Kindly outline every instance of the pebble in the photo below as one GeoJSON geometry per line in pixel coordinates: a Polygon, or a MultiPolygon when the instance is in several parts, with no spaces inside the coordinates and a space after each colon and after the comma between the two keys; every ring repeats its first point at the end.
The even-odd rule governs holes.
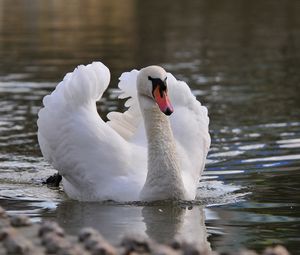
{"type": "Polygon", "coordinates": [[[128,254],[132,252],[143,253],[150,253],[151,249],[150,247],[152,243],[154,245],[156,244],[149,242],[151,241],[141,235],[137,235],[135,236],[128,236],[124,237],[121,243],[121,245],[125,250],[125,254],[128,254]]]}
{"type": "Polygon", "coordinates": [[[10,220],[11,225],[15,227],[21,227],[28,226],[32,225],[32,223],[28,216],[22,215],[15,215],[11,217],[10,220]]]}
{"type": "Polygon", "coordinates": [[[42,223],[38,232],[38,236],[41,237],[42,237],[46,234],[50,232],[52,232],[59,236],[63,237],[65,236],[64,231],[56,222],[46,221],[42,223]]]}
{"type": "Polygon", "coordinates": [[[9,236],[16,235],[16,233],[15,229],[14,229],[10,227],[4,227],[6,228],[1,228],[0,233],[0,241],[6,240],[5,239],[9,236]]]}
{"type": "Polygon", "coordinates": [[[70,242],[65,236],[63,229],[56,223],[54,222],[43,222],[39,230],[38,234],[41,238],[41,242],[42,244],[45,248],[46,252],[50,254],[65,255],[83,255],[87,254],[78,244],[70,242]]]}
{"type": "Polygon", "coordinates": [[[169,243],[169,245],[170,247],[176,250],[177,250],[181,249],[182,245],[182,242],[180,240],[176,239],[175,239],[173,240],[169,243]]]}
{"type": "Polygon", "coordinates": [[[3,219],[8,217],[6,212],[3,207],[0,206],[0,218],[2,218],[3,219]]]}
{"type": "Polygon", "coordinates": [[[175,250],[170,247],[163,245],[157,245],[153,248],[155,249],[152,249],[151,254],[156,255],[177,255],[182,254],[177,250],[175,250]]]}
{"type": "MultiPolygon", "coordinates": [[[[110,249],[110,244],[100,236],[100,234],[98,235],[93,235],[89,237],[84,241],[84,245],[86,249],[91,251],[98,250],[99,250],[102,246],[104,250],[107,250],[107,252],[102,254],[111,254],[110,251],[114,248],[110,249]]],[[[113,252],[112,254],[114,254],[113,252]]]]}
{"type": "Polygon", "coordinates": [[[195,245],[186,242],[182,242],[181,246],[181,250],[183,255],[207,255],[211,254],[211,250],[204,249],[206,250],[201,249],[195,245]]]}
{"type": "Polygon", "coordinates": [[[42,244],[45,248],[47,253],[52,253],[56,254],[61,251],[69,249],[72,247],[71,243],[61,236],[58,235],[54,232],[49,232],[42,235],[42,244]]]}
{"type": "Polygon", "coordinates": [[[241,255],[256,255],[258,254],[254,251],[250,250],[246,250],[242,251],[238,254],[241,255]]]}
{"type": "Polygon", "coordinates": [[[88,250],[92,250],[97,244],[102,242],[103,240],[101,236],[99,235],[92,235],[88,237],[87,237],[83,243],[86,249],[88,250]]]}
{"type": "Polygon", "coordinates": [[[263,255],[289,255],[289,251],[288,253],[287,249],[280,245],[278,245],[272,248],[270,247],[266,249],[263,253],[263,255]]]}
{"type": "Polygon", "coordinates": [[[92,228],[85,228],[79,233],[78,240],[83,243],[85,248],[90,251],[92,255],[116,255],[117,253],[115,248],[105,240],[99,232],[92,228]]]}
{"type": "Polygon", "coordinates": [[[9,227],[1,230],[0,236],[4,246],[7,252],[7,254],[24,255],[30,255],[35,254],[34,248],[31,242],[25,238],[13,228],[9,227]]]}
{"type": "Polygon", "coordinates": [[[114,247],[107,242],[106,241],[102,242],[104,241],[100,242],[99,241],[96,245],[95,244],[91,250],[91,254],[94,255],[116,255],[117,253],[114,247]]]}
{"type": "Polygon", "coordinates": [[[81,248],[80,246],[75,244],[76,245],[72,245],[72,247],[68,248],[62,249],[56,254],[58,255],[86,255],[90,254],[88,253],[81,248]]]}
{"type": "Polygon", "coordinates": [[[101,234],[96,230],[92,228],[88,227],[87,228],[83,228],[80,232],[78,238],[79,241],[82,242],[86,241],[86,240],[92,236],[96,236],[101,234]]]}

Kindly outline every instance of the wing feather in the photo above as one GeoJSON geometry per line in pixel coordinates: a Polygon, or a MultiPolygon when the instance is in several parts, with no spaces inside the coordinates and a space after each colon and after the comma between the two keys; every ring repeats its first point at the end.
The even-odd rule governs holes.
{"type": "Polygon", "coordinates": [[[183,179],[186,188],[192,195],[195,191],[195,187],[197,187],[199,179],[204,169],[206,157],[209,149],[211,140],[208,129],[209,123],[209,118],[207,112],[207,108],[200,103],[192,93],[188,85],[182,81],[177,81],[172,74],[168,73],[168,87],[170,98],[174,108],[174,113],[170,116],[172,130],[176,140],[178,153],[181,160],[181,164],[183,179]]]}
{"type": "Polygon", "coordinates": [[[139,71],[135,70],[130,71],[132,72],[127,72],[123,73],[119,79],[119,83],[118,86],[121,92],[118,98],[125,99],[126,97],[125,107],[129,108],[123,113],[117,112],[110,112],[107,116],[109,120],[108,123],[111,127],[119,133],[122,137],[128,141],[132,140],[132,138],[136,133],[138,128],[142,122],[142,116],[140,110],[138,101],[137,96],[136,82],[139,71]]]}
{"type": "MultiPolygon", "coordinates": [[[[121,177],[123,185],[129,185],[133,182],[137,181],[138,175],[134,178],[134,171],[128,171],[134,169],[130,164],[132,149],[128,142],[106,123],[101,119],[97,111],[95,102],[100,98],[107,87],[109,82],[110,76],[109,70],[101,62],[96,62],[89,65],[76,68],[73,73],[67,74],[64,79],[57,87],[51,95],[45,97],[43,101],[44,107],[39,111],[38,128],[38,138],[41,149],[44,156],[64,177],[64,188],[70,197],[80,200],[95,200],[100,197],[103,199],[107,198],[112,199],[117,192],[113,190],[117,185],[113,182],[118,182],[121,177]],[[114,160],[114,155],[118,155],[114,160]]],[[[130,195],[123,191],[124,199],[129,199],[130,195]]],[[[131,194],[138,194],[138,191],[131,191],[131,194]]],[[[122,199],[120,196],[115,199],[122,199]]],[[[141,187],[136,185],[137,189],[141,187]]]]}

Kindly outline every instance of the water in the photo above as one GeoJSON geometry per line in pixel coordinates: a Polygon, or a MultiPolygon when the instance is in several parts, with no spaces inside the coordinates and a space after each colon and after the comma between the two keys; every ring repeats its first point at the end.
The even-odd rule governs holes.
{"type": "Polygon", "coordinates": [[[285,244],[293,254],[299,254],[300,228],[300,93],[300,2],[295,0],[263,1],[230,0],[226,1],[188,1],[128,0],[78,1],[1,0],[0,6],[0,204],[12,213],[25,213],[35,221],[54,219],[66,228],[69,233],[75,233],[84,226],[95,226],[112,242],[117,242],[123,234],[134,231],[164,242],[178,235],[218,250],[236,249],[243,247],[260,250],[266,245],[277,243],[285,244]],[[194,93],[209,110],[212,144],[208,157],[205,174],[199,186],[200,205],[174,205],[164,204],[152,206],[81,203],[68,200],[62,191],[49,189],[41,184],[42,179],[55,172],[43,159],[38,146],[36,135],[36,120],[43,96],[51,92],[67,71],[73,70],[76,65],[93,61],[100,60],[110,67],[112,74],[112,85],[98,106],[105,118],[106,113],[114,109],[123,110],[122,103],[116,101],[115,92],[118,76],[124,71],[152,64],[162,65],[177,77],[188,82],[194,93]]]}

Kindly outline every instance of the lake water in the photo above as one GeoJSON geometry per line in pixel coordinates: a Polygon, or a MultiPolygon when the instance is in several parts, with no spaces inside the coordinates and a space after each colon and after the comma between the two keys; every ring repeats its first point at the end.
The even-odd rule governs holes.
{"type": "Polygon", "coordinates": [[[264,246],[276,243],[284,244],[294,254],[300,254],[300,53],[300,1],[295,0],[261,1],[229,0],[225,1],[207,0],[191,1],[151,0],[101,0],[48,1],[34,0],[0,0],[0,204],[12,213],[25,213],[37,221],[48,219],[56,220],[70,233],[76,234],[83,226],[95,226],[112,242],[117,242],[122,235],[133,232],[141,233],[165,243],[176,235],[217,250],[237,249],[245,247],[260,251],[264,246]],[[108,66],[112,73],[112,83],[98,106],[104,117],[111,110],[124,110],[123,105],[116,100],[115,90],[118,78],[122,72],[152,64],[161,65],[178,78],[187,82],[199,100],[208,107],[212,142],[203,179],[199,185],[200,203],[191,207],[183,204],[178,206],[161,204],[153,206],[81,203],[68,200],[61,190],[49,189],[40,183],[55,170],[44,161],[38,146],[36,121],[42,98],[53,90],[65,73],[71,71],[79,64],[86,64],[98,59],[108,66]]]}

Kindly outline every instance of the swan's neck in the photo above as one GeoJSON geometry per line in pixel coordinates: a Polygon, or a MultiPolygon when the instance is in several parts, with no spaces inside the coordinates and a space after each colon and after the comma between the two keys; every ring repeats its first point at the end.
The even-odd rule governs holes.
{"type": "Polygon", "coordinates": [[[143,110],[144,121],[146,130],[148,145],[148,171],[146,181],[141,194],[141,199],[145,200],[180,199],[184,199],[185,195],[185,191],[179,166],[175,143],[173,135],[168,117],[161,112],[155,104],[152,108],[143,110]]]}

